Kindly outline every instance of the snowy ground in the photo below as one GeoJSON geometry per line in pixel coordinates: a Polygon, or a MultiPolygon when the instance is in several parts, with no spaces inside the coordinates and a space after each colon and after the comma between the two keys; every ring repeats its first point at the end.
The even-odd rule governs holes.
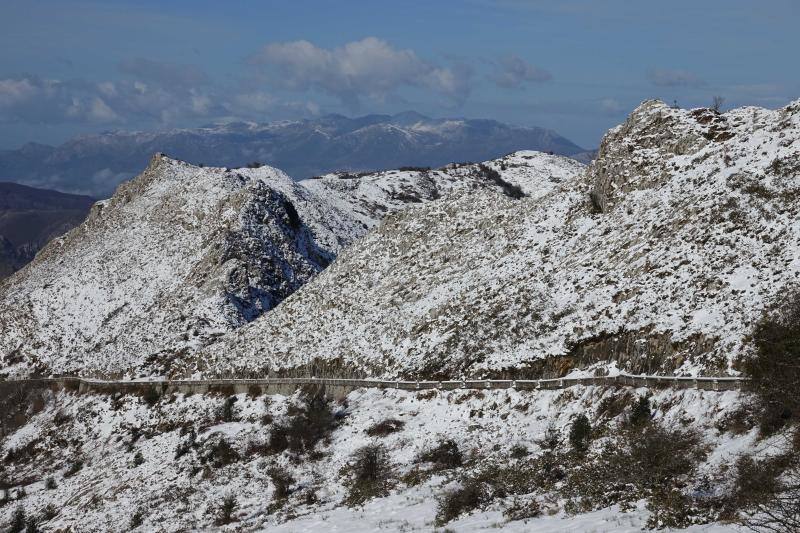
{"type": "MultiPolygon", "coordinates": [[[[608,420],[596,412],[603,399],[632,392],[628,389],[577,387],[559,391],[458,391],[431,393],[367,390],[355,391],[335,407],[344,418],[315,459],[294,460],[287,451],[277,456],[250,451],[266,441],[275,424],[285,419],[295,397],[271,396],[267,401],[238,394],[233,421],[220,422],[218,414],[226,398],[206,395],[174,396],[149,407],[137,397],[78,396],[71,393],[50,394],[41,412],[1,443],[3,456],[15,449],[17,460],[6,462],[4,476],[13,481],[10,496],[17,499],[21,487],[26,495],[0,508],[1,525],[21,503],[29,514],[40,514],[49,503],[58,511],[57,516],[42,525],[46,531],[72,526],[78,531],[125,531],[137,509],[144,515],[140,531],[214,530],[214,516],[224,495],[233,494],[238,502],[234,523],[223,527],[226,531],[432,531],[436,510],[436,497],[453,484],[453,476],[445,471],[414,487],[397,482],[390,495],[367,502],[362,508],[349,508],[341,504],[346,492],[340,471],[358,447],[380,441],[386,446],[397,478],[413,468],[415,457],[445,437],[454,439],[470,464],[506,458],[513,445],[522,445],[537,455],[539,440],[550,425],[564,434],[575,413],[587,412],[597,427],[613,426],[620,418],[608,420]],[[295,495],[279,511],[269,510],[274,489],[267,472],[273,466],[293,475],[295,495]],[[241,456],[233,463],[213,469],[201,460],[212,445],[224,437],[241,456]],[[367,436],[366,429],[389,417],[406,423],[400,431],[381,438],[367,436]],[[176,459],[176,451],[187,440],[190,427],[196,432],[198,446],[176,459]],[[85,464],[73,476],[64,476],[71,464],[79,459],[85,464]],[[308,504],[302,496],[313,488],[318,501],[308,504]],[[52,476],[57,486],[48,490],[46,480],[52,476]]],[[[713,472],[756,444],[753,432],[737,436],[719,431],[720,422],[739,404],[738,392],[652,390],[657,422],[667,426],[697,427],[713,450],[701,471],[713,472]]],[[[501,512],[509,502],[502,499],[445,526],[454,531],[479,531],[506,528],[510,531],[640,531],[649,516],[643,503],[630,513],[613,508],[567,517],[560,501],[549,502],[542,518],[508,523],[501,512]]],[[[695,527],[692,531],[731,531],[728,525],[695,527]]]]}

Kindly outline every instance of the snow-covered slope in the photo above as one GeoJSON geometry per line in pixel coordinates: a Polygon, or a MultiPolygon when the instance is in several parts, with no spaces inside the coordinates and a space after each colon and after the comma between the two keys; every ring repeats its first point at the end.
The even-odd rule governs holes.
{"type": "Polygon", "coordinates": [[[130,360],[163,352],[155,367],[168,368],[171,353],[187,350],[252,319],[273,306],[331,262],[341,248],[362,232],[352,219],[336,212],[322,212],[309,193],[276,169],[202,169],[157,154],[144,174],[119,189],[112,199],[96,204],[84,225],[49,244],[33,263],[0,286],[0,322],[3,332],[0,349],[6,367],[20,366],[29,370],[65,369],[86,358],[102,362],[109,373],[129,367],[130,360]]]}
{"type": "Polygon", "coordinates": [[[581,172],[584,166],[565,158],[524,151],[484,165],[453,166],[441,171],[410,170],[366,175],[356,179],[334,175],[298,183],[272,167],[232,169],[200,168],[159,154],[144,173],[119,189],[112,199],[97,204],[85,224],[47,247],[32,264],[0,286],[0,360],[2,373],[148,374],[163,374],[186,368],[180,362],[213,339],[252,320],[272,308],[324,268],[344,249],[390,212],[460,190],[484,189],[537,194],[555,182],[581,172]]]}
{"type": "Polygon", "coordinates": [[[504,194],[514,196],[515,186],[526,196],[535,198],[549,193],[557,184],[581,174],[585,167],[572,159],[533,151],[519,151],[482,164],[451,164],[439,169],[430,170],[414,168],[363,174],[335,173],[299,182],[305,187],[328,201],[341,211],[350,213],[371,228],[389,212],[403,209],[409,205],[439,199],[457,192],[473,190],[493,189],[504,194]],[[498,173],[499,180],[493,178],[492,170],[498,173]]]}
{"type": "MultiPolygon", "coordinates": [[[[648,392],[599,387],[579,387],[561,391],[454,391],[431,394],[400,391],[359,390],[350,394],[345,401],[333,406],[342,421],[329,437],[317,444],[314,458],[295,453],[270,451],[268,445],[278,426],[288,424],[298,397],[237,395],[229,419],[219,418],[227,398],[212,395],[172,396],[150,406],[135,396],[47,394],[25,425],[0,442],[10,502],[0,506],[0,525],[7,524],[18,507],[39,520],[42,530],[107,531],[246,531],[317,532],[432,531],[438,496],[458,485],[459,473],[498,463],[531,472],[524,459],[511,459],[515,445],[538,457],[543,451],[541,439],[549,428],[556,430],[564,450],[571,420],[577,413],[587,412],[596,427],[612,432],[625,416],[606,413],[602,408],[648,392]],[[354,507],[345,506],[347,475],[341,471],[358,448],[371,444],[384,444],[392,470],[386,476],[393,488],[387,495],[354,507]],[[451,438],[463,454],[464,468],[414,475],[431,467],[416,460],[417,455],[451,438]],[[214,528],[226,495],[236,499],[230,525],[214,528]],[[384,420],[397,420],[397,430],[378,438],[367,431],[384,420]],[[271,472],[276,470],[289,478],[288,497],[281,498],[271,472]]],[[[563,502],[538,490],[527,498],[541,501],[542,515],[514,521],[502,513],[518,500],[509,494],[447,525],[452,530],[462,532],[494,531],[635,532],[643,530],[650,514],[643,502],[624,510],[617,506],[576,516],[565,512],[563,502]]],[[[703,432],[709,447],[708,459],[699,472],[718,487],[720,466],[730,464],[738,454],[754,448],[755,430],[736,437],[719,429],[738,404],[736,392],[660,390],[651,397],[657,424],[673,427],[691,427],[703,432]]],[[[729,524],[697,526],[688,531],[714,533],[744,531],[729,524]]]]}
{"type": "Polygon", "coordinates": [[[775,297],[800,281],[800,101],[777,111],[745,107],[721,115],[705,109],[675,110],[658,101],[647,101],[605,136],[597,159],[584,176],[553,184],[543,177],[530,188],[547,192],[517,201],[498,194],[458,194],[441,201],[392,215],[318,277],[269,314],[226,337],[203,354],[203,363],[213,368],[300,369],[341,374],[352,371],[376,376],[559,375],[596,364],[611,369],[623,366],[639,372],[723,373],[745,348],[745,338],[764,307],[775,297]]]}

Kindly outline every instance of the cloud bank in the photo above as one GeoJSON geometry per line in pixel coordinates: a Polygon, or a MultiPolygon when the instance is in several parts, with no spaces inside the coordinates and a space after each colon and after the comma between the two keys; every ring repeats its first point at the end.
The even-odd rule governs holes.
{"type": "Polygon", "coordinates": [[[321,48],[305,40],[268,44],[249,60],[254,65],[264,68],[267,82],[282,88],[299,91],[318,91],[334,96],[350,107],[356,108],[364,98],[382,101],[405,86],[431,90],[457,103],[463,102],[469,94],[471,70],[463,66],[450,67],[437,65],[422,59],[412,50],[395,48],[385,41],[373,36],[330,49],[321,48]]]}

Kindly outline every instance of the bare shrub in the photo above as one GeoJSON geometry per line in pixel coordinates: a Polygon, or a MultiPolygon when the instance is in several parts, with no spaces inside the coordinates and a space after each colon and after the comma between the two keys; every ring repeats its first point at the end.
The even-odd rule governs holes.
{"type": "Polygon", "coordinates": [[[274,488],[273,493],[273,499],[278,500],[285,500],[292,492],[291,487],[294,482],[293,478],[289,473],[282,469],[275,467],[268,470],[267,474],[269,476],[274,488]]]}
{"type": "Polygon", "coordinates": [[[389,490],[392,471],[386,448],[378,443],[362,447],[355,452],[347,466],[343,467],[342,474],[348,477],[346,484],[349,490],[345,503],[350,506],[360,505],[370,499],[387,495],[389,490]]]}
{"type": "Polygon", "coordinates": [[[458,487],[447,491],[437,499],[437,511],[435,522],[436,526],[442,526],[463,514],[474,510],[485,504],[489,500],[489,496],[485,487],[482,482],[474,479],[467,479],[458,487]]]}
{"type": "MultiPolygon", "coordinates": [[[[657,490],[683,486],[695,471],[697,465],[705,456],[705,449],[697,432],[666,429],[654,424],[648,424],[641,428],[624,430],[605,445],[599,453],[570,471],[563,489],[565,495],[576,500],[578,510],[587,510],[605,507],[618,503],[628,503],[644,498],[650,499],[657,490]]],[[[650,500],[655,510],[660,509],[658,501],[650,500]]]]}
{"type": "Polygon", "coordinates": [[[338,421],[329,401],[326,397],[323,389],[304,391],[301,395],[301,406],[291,406],[288,413],[290,419],[286,425],[275,425],[271,434],[268,447],[273,453],[279,453],[287,449],[296,453],[311,453],[319,442],[328,438],[338,421]]]}
{"type": "Polygon", "coordinates": [[[540,516],[542,512],[540,505],[536,500],[531,498],[523,499],[515,498],[512,503],[503,512],[504,516],[509,520],[515,521],[518,520],[523,520],[540,516]]]}
{"type": "Polygon", "coordinates": [[[398,431],[402,429],[404,425],[404,422],[393,418],[389,418],[375,424],[366,430],[367,435],[374,437],[384,437],[390,434],[398,431]]]}
{"type": "Polygon", "coordinates": [[[737,463],[737,474],[735,486],[735,502],[743,511],[745,515],[744,524],[755,531],[766,531],[780,533],[786,533],[800,531],[800,461],[795,453],[789,452],[759,461],[743,456],[737,463]]]}
{"type": "Polygon", "coordinates": [[[766,435],[772,434],[788,423],[796,419],[800,413],[800,389],[797,385],[800,381],[800,292],[796,289],[789,292],[777,305],[775,309],[765,314],[755,327],[752,337],[755,352],[754,356],[744,359],[741,366],[748,379],[748,388],[757,397],[757,406],[761,414],[759,423],[762,433],[766,435]]]}
{"type": "Polygon", "coordinates": [[[434,447],[421,453],[418,458],[418,462],[433,463],[437,469],[450,469],[458,467],[463,464],[463,457],[462,453],[459,449],[457,443],[451,439],[446,439],[441,441],[434,447]]]}
{"type": "Polygon", "coordinates": [[[224,437],[220,437],[209,445],[206,452],[201,458],[201,462],[209,464],[215,468],[220,468],[237,462],[240,458],[239,454],[224,437]]]}

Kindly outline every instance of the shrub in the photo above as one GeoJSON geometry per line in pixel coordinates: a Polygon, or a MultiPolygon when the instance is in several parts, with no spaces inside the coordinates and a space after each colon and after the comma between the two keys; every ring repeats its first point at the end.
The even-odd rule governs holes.
{"type": "Polygon", "coordinates": [[[627,503],[644,498],[650,498],[656,490],[666,487],[678,487],[690,477],[699,462],[706,455],[699,436],[695,431],[669,430],[653,424],[649,424],[639,429],[628,429],[610,440],[595,458],[570,472],[564,487],[565,496],[580,499],[579,508],[586,510],[594,508],[607,507],[616,503],[627,503]]]}
{"type": "Polygon", "coordinates": [[[538,502],[533,499],[516,499],[504,510],[503,514],[510,521],[523,520],[540,516],[542,511],[538,502]]]}
{"type": "Polygon", "coordinates": [[[144,513],[142,509],[137,509],[130,518],[129,523],[129,529],[135,529],[142,525],[144,521],[144,513]]]}
{"type": "Polygon", "coordinates": [[[530,452],[527,447],[521,444],[516,444],[511,447],[509,454],[514,459],[522,459],[528,456],[530,452]]]}
{"type": "Polygon", "coordinates": [[[159,390],[154,386],[147,386],[142,393],[141,398],[147,405],[151,407],[155,405],[159,400],[161,396],[159,390]]]}
{"type": "Polygon", "coordinates": [[[236,413],[235,412],[235,404],[237,400],[237,396],[228,396],[219,410],[218,415],[219,420],[226,422],[230,422],[234,421],[236,413]]]}
{"type": "Polygon", "coordinates": [[[463,456],[456,443],[451,439],[447,439],[441,441],[434,447],[420,454],[418,458],[419,462],[433,463],[439,469],[450,469],[458,467],[463,464],[463,456]]]}
{"type": "Polygon", "coordinates": [[[207,452],[201,460],[205,463],[210,463],[213,467],[218,468],[232,464],[238,461],[240,457],[238,453],[225,438],[220,438],[209,447],[207,452]]]}
{"type": "Polygon", "coordinates": [[[537,443],[542,449],[547,450],[553,451],[557,449],[560,442],[560,436],[558,431],[553,425],[549,425],[541,439],[537,443]]]}
{"type": "Polygon", "coordinates": [[[390,485],[391,469],[386,448],[382,445],[373,444],[362,447],[354,453],[349,464],[343,469],[343,473],[349,476],[347,484],[349,488],[346,504],[350,506],[359,505],[372,498],[387,495],[390,485]]]}
{"type": "Polygon", "coordinates": [[[633,405],[627,421],[630,426],[636,427],[640,427],[650,422],[652,418],[652,414],[649,399],[641,395],[633,405]]]}
{"type": "Polygon", "coordinates": [[[740,458],[736,465],[736,473],[732,502],[735,508],[743,510],[745,517],[744,522],[749,528],[758,531],[791,532],[800,531],[800,460],[794,452],[788,452],[758,461],[746,456],[740,458]]]}
{"type": "Polygon", "coordinates": [[[253,399],[254,399],[262,395],[262,389],[260,385],[252,384],[248,386],[248,396],[253,399]]]}
{"type": "Polygon", "coordinates": [[[366,430],[367,435],[374,437],[383,437],[400,430],[404,426],[404,422],[393,418],[389,418],[375,424],[366,430]]]}
{"type": "Polygon", "coordinates": [[[749,378],[748,387],[757,399],[757,406],[761,414],[759,423],[762,433],[767,435],[775,432],[800,414],[800,389],[797,385],[800,380],[800,367],[797,363],[800,359],[800,292],[794,290],[781,300],[774,311],[766,313],[755,327],[752,338],[756,353],[742,362],[743,373],[749,378]]]}
{"type": "Polygon", "coordinates": [[[499,186],[505,195],[514,199],[519,199],[526,196],[520,187],[505,180],[502,177],[497,171],[483,164],[478,164],[478,171],[479,175],[499,186]]]}
{"type": "Polygon", "coordinates": [[[291,486],[295,481],[289,473],[282,469],[276,468],[271,468],[267,473],[271,480],[274,487],[273,496],[274,500],[285,500],[291,493],[291,486]]]}
{"type": "Polygon", "coordinates": [[[188,431],[186,439],[177,446],[175,454],[175,459],[180,459],[184,455],[190,451],[196,444],[196,433],[193,426],[188,431]]]}
{"type": "Polygon", "coordinates": [[[48,477],[45,482],[45,488],[48,490],[52,490],[56,488],[57,486],[55,479],[52,477],[48,477]]]}
{"type": "Polygon", "coordinates": [[[64,478],[68,478],[78,473],[82,469],[84,465],[82,460],[75,460],[69,465],[63,475],[64,478]]]}
{"type": "Polygon", "coordinates": [[[779,533],[794,533],[800,530],[800,467],[797,463],[797,457],[785,457],[784,460],[791,460],[792,464],[786,471],[782,472],[775,486],[770,486],[769,480],[765,485],[766,492],[775,491],[771,496],[760,501],[756,501],[745,507],[747,515],[744,523],[751,529],[758,531],[769,531],[779,533]]]}
{"type": "Polygon", "coordinates": [[[736,463],[736,472],[734,486],[734,496],[736,504],[743,508],[758,506],[773,498],[779,492],[780,484],[779,477],[783,468],[779,461],[774,458],[757,461],[749,456],[741,456],[736,463]]]}
{"type": "Polygon", "coordinates": [[[289,448],[288,432],[286,427],[279,425],[275,425],[273,428],[268,441],[267,448],[271,453],[279,453],[284,451],[289,448]]]}
{"type": "Polygon", "coordinates": [[[137,451],[133,459],[133,466],[136,467],[140,466],[144,464],[145,460],[141,452],[137,451]]]}
{"type": "Polygon", "coordinates": [[[288,449],[296,453],[311,452],[321,440],[327,438],[338,422],[329,401],[325,396],[323,389],[305,390],[301,396],[301,407],[292,407],[289,412],[289,420],[287,425],[275,425],[271,434],[268,446],[271,452],[278,453],[288,449]]]}
{"type": "Polygon", "coordinates": [[[232,494],[228,494],[223,499],[218,509],[215,524],[219,526],[228,524],[234,521],[233,515],[237,506],[236,498],[232,494]]]}
{"type": "Polygon", "coordinates": [[[573,420],[569,434],[569,441],[573,450],[580,455],[584,455],[588,450],[591,439],[592,428],[587,416],[584,414],[580,414],[573,420]]]}
{"type": "Polygon", "coordinates": [[[437,499],[437,512],[435,520],[436,526],[442,526],[466,512],[476,509],[485,503],[488,499],[487,493],[482,483],[475,480],[467,480],[457,488],[447,491],[437,499]]]}
{"type": "Polygon", "coordinates": [[[25,530],[26,524],[26,514],[24,509],[20,504],[14,511],[12,515],[11,520],[8,531],[11,533],[20,533],[25,530]]]}
{"type": "Polygon", "coordinates": [[[33,516],[29,516],[25,522],[25,533],[39,533],[38,520],[33,516]]]}
{"type": "Polygon", "coordinates": [[[55,506],[51,502],[43,508],[42,513],[42,522],[46,522],[53,519],[58,515],[58,511],[55,506]]]}

